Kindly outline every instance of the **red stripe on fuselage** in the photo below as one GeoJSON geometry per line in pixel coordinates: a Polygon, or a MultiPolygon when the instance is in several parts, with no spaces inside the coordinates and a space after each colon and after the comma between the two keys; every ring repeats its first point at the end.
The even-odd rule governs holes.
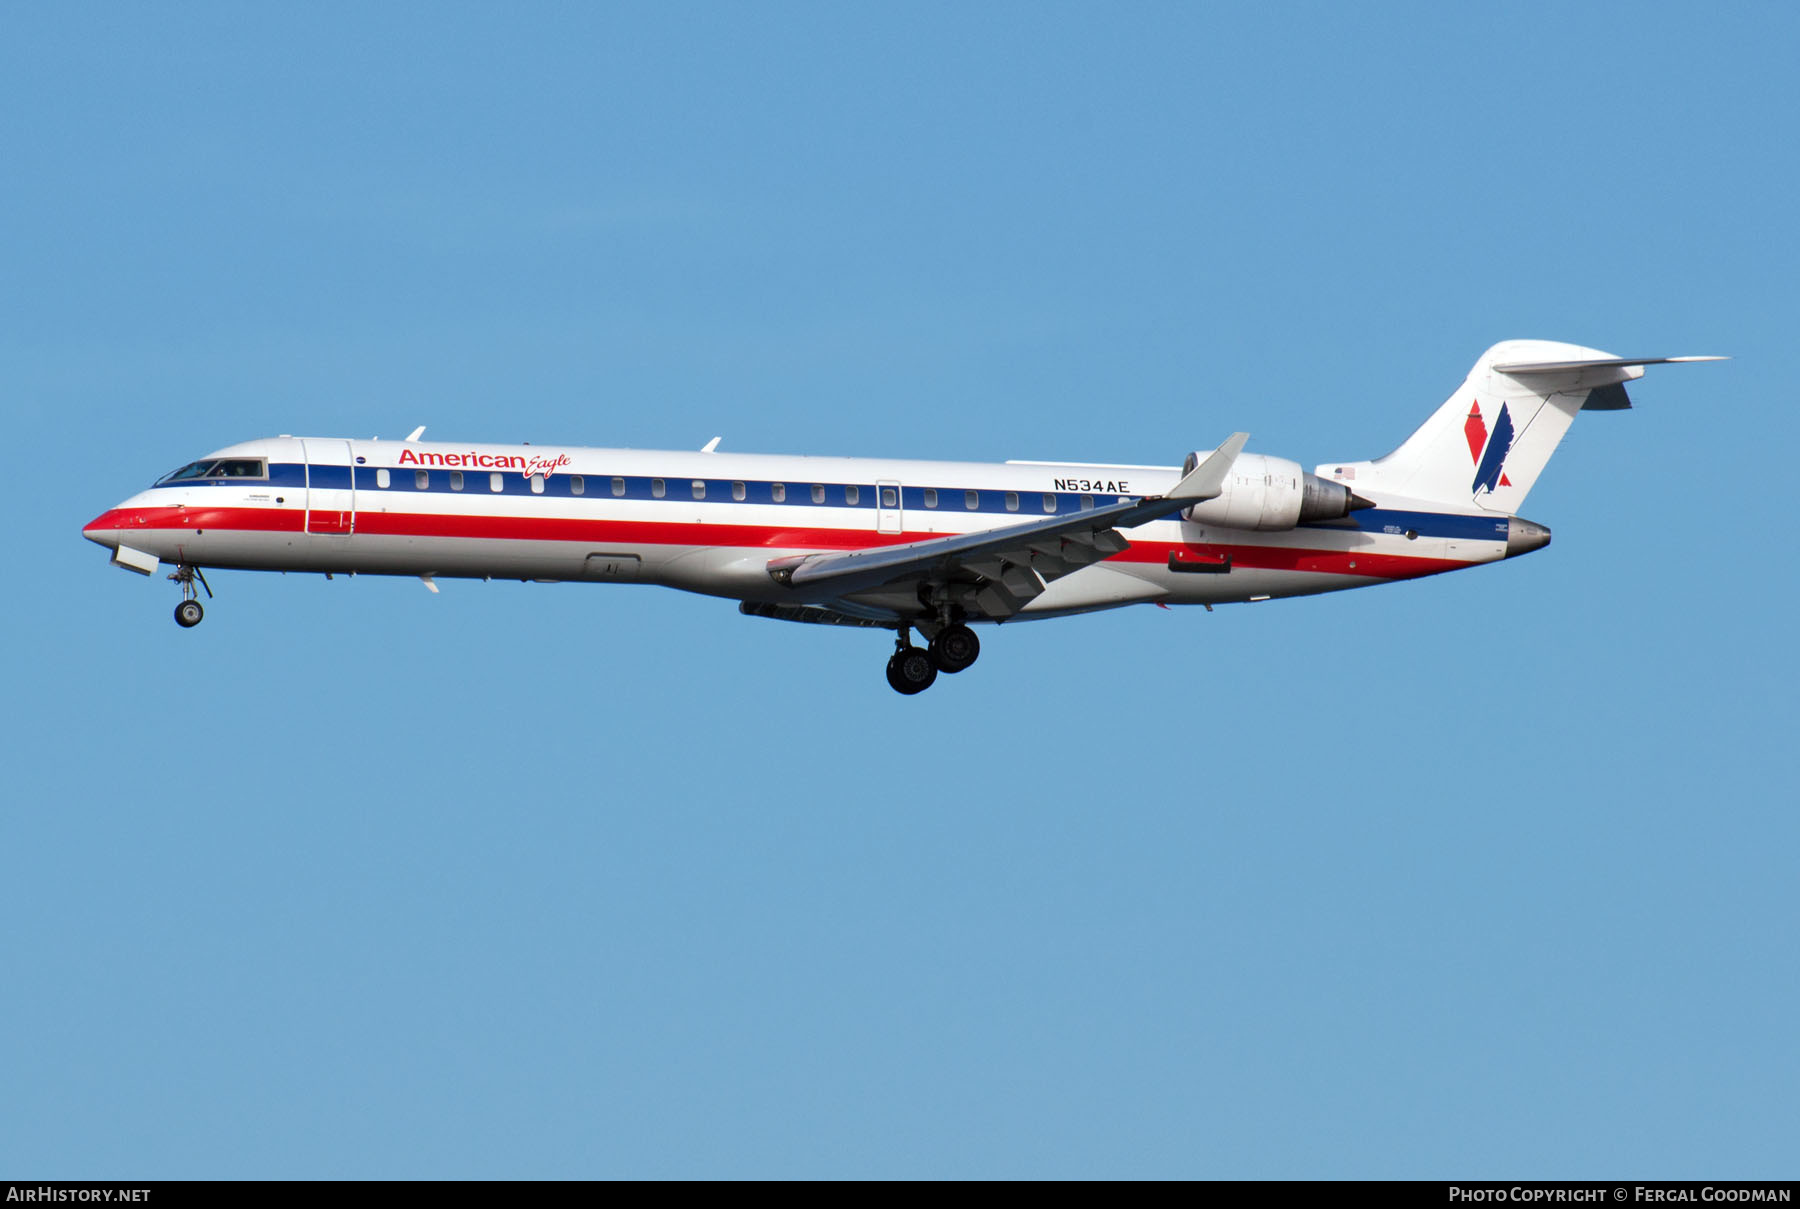
{"type": "Polygon", "coordinates": [[[105,531],[127,532],[134,529],[171,530],[224,529],[241,531],[304,532],[305,509],[205,507],[112,509],[84,526],[84,532],[105,531]]]}
{"type": "MultiPolygon", "coordinates": [[[[622,545],[704,546],[748,549],[852,550],[904,544],[947,535],[922,532],[882,535],[871,530],[597,519],[360,511],[355,515],[355,535],[504,541],[521,540],[622,545]]],[[[1165,564],[1171,552],[1184,551],[1214,557],[1229,556],[1232,567],[1396,579],[1420,577],[1473,565],[1460,560],[1354,551],[1241,544],[1197,544],[1136,539],[1110,561],[1143,564],[1165,564]]],[[[88,531],[177,530],[218,530],[302,533],[305,509],[201,507],[110,510],[84,528],[88,531]]]]}
{"type": "Polygon", "coordinates": [[[357,513],[355,527],[357,534],[396,536],[721,547],[844,550],[903,544],[931,536],[920,534],[884,534],[862,530],[651,521],[595,520],[579,518],[428,514],[357,513]]]}
{"type": "Polygon", "coordinates": [[[1404,555],[1381,554],[1362,550],[1352,551],[1257,545],[1172,543],[1134,540],[1128,549],[1112,557],[1113,562],[1166,564],[1170,552],[1183,551],[1210,556],[1228,556],[1232,568],[1295,571],[1392,579],[1414,578],[1475,565],[1467,561],[1404,555]]]}

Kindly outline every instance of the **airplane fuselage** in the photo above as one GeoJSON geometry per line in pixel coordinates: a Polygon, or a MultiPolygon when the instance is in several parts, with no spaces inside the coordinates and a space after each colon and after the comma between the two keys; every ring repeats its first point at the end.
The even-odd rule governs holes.
{"type": "MultiPolygon", "coordinates": [[[[163,480],[98,517],[83,530],[92,541],[195,567],[533,580],[640,582],[764,604],[805,603],[805,598],[770,576],[771,561],[821,551],[870,549],[992,529],[1161,494],[1182,475],[1176,467],[1011,462],[994,464],[514,445],[480,445],[282,437],[237,444],[201,460],[235,472],[163,480]]],[[[1501,559],[1544,543],[1508,516],[1389,497],[1346,517],[1269,532],[1196,523],[1175,514],[1128,529],[1129,548],[1052,582],[1020,611],[1021,619],[1148,602],[1205,605],[1318,593],[1428,575],[1501,559]]],[[[863,595],[873,618],[888,604],[902,621],[914,602],[863,595]]]]}

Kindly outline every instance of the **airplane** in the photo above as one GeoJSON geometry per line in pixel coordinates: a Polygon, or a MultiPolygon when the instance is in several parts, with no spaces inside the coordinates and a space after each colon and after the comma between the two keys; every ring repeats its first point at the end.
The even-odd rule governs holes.
{"type": "Polygon", "coordinates": [[[746,616],[895,631],[887,682],[908,696],[974,664],[981,650],[973,625],[1064,616],[1137,604],[1212,606],[1322,593],[1428,576],[1516,557],[1548,545],[1551,531],[1517,513],[1578,411],[1630,408],[1624,385],[1653,365],[1724,359],[1720,357],[1621,358],[1592,348],[1550,341],[1505,341],[1487,350],[1452,396],[1392,453],[1371,460],[1322,463],[1308,474],[1293,460],[1246,452],[1244,431],[1177,467],[1022,461],[994,464],[721,453],[716,437],[698,452],[424,442],[422,426],[401,442],[284,436],[233,445],[186,464],[88,523],[83,536],[111,550],[113,565],[148,576],[168,561],[182,593],[174,618],[189,629],[204,617],[195,583],[213,595],[202,568],[417,576],[434,593],[440,578],[649,583],[736,600],[746,616]]]}

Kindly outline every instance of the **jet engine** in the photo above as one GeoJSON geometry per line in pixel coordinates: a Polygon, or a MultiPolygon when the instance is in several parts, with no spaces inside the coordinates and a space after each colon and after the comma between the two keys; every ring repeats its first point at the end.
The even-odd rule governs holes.
{"type": "MultiPolygon", "coordinates": [[[[1285,530],[1304,522],[1335,519],[1374,505],[1343,486],[1302,470],[1298,463],[1273,456],[1241,453],[1227,475],[1220,496],[1183,510],[1185,520],[1240,529],[1285,530]]],[[[1202,454],[1190,452],[1184,466],[1184,475],[1198,466],[1202,454]]]]}

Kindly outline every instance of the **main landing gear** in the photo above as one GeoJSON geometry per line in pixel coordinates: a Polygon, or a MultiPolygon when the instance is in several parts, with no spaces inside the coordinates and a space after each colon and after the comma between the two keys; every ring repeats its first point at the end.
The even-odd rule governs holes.
{"type": "Polygon", "coordinates": [[[196,580],[204,588],[209,599],[214,596],[199,567],[182,564],[167,578],[180,584],[183,600],[175,607],[174,616],[177,624],[184,628],[191,628],[199,624],[204,616],[204,610],[198,599],[198,593],[195,587],[196,580]]]}
{"type": "Polygon", "coordinates": [[[980,649],[979,639],[969,627],[959,622],[942,628],[931,640],[928,648],[914,647],[910,640],[910,627],[903,625],[898,627],[895,652],[888,662],[886,673],[890,686],[903,695],[914,695],[930,687],[940,672],[951,674],[963,671],[977,660],[980,649]]]}
{"type": "Polygon", "coordinates": [[[980,643],[974,631],[966,625],[958,623],[942,629],[931,639],[929,649],[932,659],[939,671],[949,674],[957,673],[966,669],[976,661],[980,652],[980,643]]]}
{"type": "Polygon", "coordinates": [[[903,695],[912,695],[923,691],[934,683],[939,671],[926,650],[910,645],[903,628],[897,647],[887,666],[886,673],[890,686],[903,695]]]}

